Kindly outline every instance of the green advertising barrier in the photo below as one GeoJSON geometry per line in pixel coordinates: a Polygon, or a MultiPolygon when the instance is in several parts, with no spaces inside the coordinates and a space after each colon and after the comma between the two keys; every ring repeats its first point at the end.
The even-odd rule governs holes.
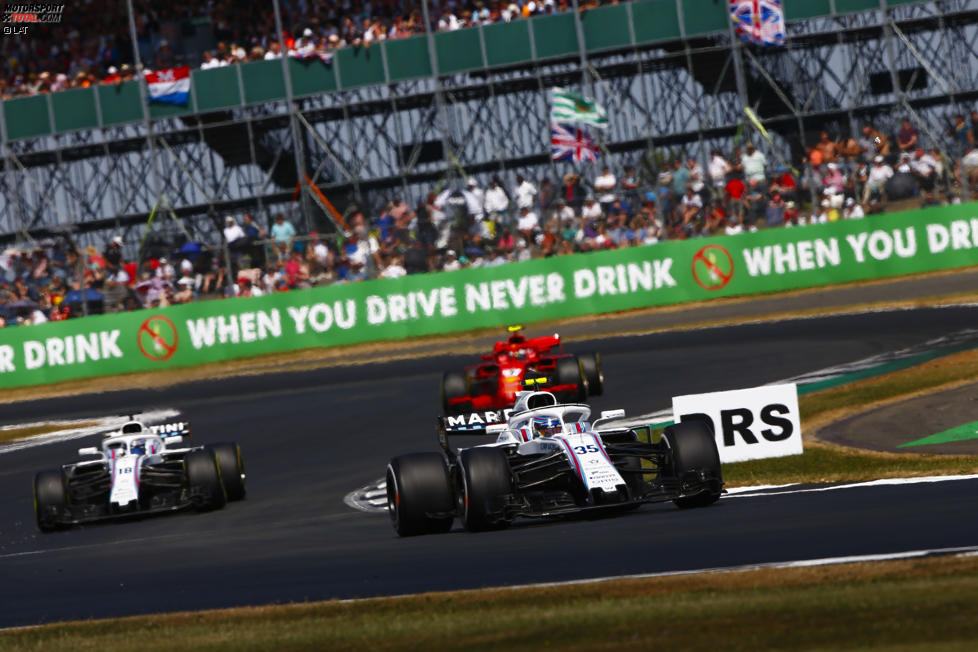
{"type": "Polygon", "coordinates": [[[901,275],[978,264],[978,203],[797,228],[782,228],[731,236],[666,242],[655,245],[537,260],[501,266],[323,287],[252,298],[221,300],[0,330],[0,387],[12,387],[120,373],[179,367],[274,352],[384,340],[710,299],[716,297],[754,294],[901,275]]]}

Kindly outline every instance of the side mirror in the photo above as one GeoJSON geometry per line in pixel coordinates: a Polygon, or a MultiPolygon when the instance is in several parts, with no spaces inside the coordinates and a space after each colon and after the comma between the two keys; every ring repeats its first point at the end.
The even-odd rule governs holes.
{"type": "Polygon", "coordinates": [[[164,439],[164,447],[168,448],[172,447],[177,444],[181,444],[185,441],[183,436],[172,436],[164,439]]]}
{"type": "Polygon", "coordinates": [[[101,451],[96,447],[85,447],[78,449],[78,456],[87,456],[100,455],[101,451]]]}
{"type": "Polygon", "coordinates": [[[605,410],[600,413],[600,420],[623,418],[625,415],[625,409],[615,409],[613,410],[605,410]]]}

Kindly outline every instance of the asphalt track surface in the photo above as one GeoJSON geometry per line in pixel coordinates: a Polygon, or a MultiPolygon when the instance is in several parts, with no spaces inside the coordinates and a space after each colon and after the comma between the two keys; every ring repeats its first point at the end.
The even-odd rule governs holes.
{"type": "MultiPolygon", "coordinates": [[[[97,443],[91,438],[0,454],[0,627],[93,617],[482,587],[973,545],[978,544],[978,481],[970,480],[754,497],[726,497],[708,509],[680,510],[666,502],[613,518],[520,523],[504,531],[468,535],[457,526],[449,535],[397,539],[386,516],[356,512],[343,503],[344,494],[381,476],[390,456],[420,450],[437,450],[433,426],[441,371],[466,363],[466,358],[442,357],[180,385],[160,391],[132,391],[3,405],[0,420],[9,423],[48,417],[80,417],[121,413],[131,408],[173,407],[193,423],[196,443],[236,440],[242,445],[248,474],[248,499],[211,514],[188,513],[86,527],[44,535],[35,528],[31,497],[33,472],[73,460],[78,447],[97,443]]],[[[605,396],[593,402],[596,409],[623,407],[633,415],[668,406],[672,395],[752,386],[919,343],[978,323],[978,308],[948,308],[822,318],[620,338],[575,345],[576,350],[601,350],[607,379],[605,396]]]]}

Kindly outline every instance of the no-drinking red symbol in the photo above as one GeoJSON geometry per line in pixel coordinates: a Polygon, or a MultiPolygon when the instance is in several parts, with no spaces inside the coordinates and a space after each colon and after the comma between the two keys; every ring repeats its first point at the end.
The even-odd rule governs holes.
{"type": "Polygon", "coordinates": [[[729,252],[723,247],[718,245],[706,245],[693,256],[692,271],[694,279],[703,289],[710,291],[718,290],[726,286],[733,277],[734,273],[733,259],[729,252]]]}
{"type": "Polygon", "coordinates": [[[161,315],[156,315],[145,320],[139,329],[137,337],[140,351],[149,359],[153,361],[164,361],[170,359],[177,349],[178,341],[177,329],[170,319],[161,315]]]}

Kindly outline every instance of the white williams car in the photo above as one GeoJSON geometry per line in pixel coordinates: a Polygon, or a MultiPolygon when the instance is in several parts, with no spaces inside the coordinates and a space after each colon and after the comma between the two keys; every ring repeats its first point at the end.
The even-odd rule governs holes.
{"type": "Polygon", "coordinates": [[[189,436],[189,425],[184,423],[149,427],[134,420],[123,425],[120,430],[104,433],[100,447],[81,448],[77,453],[85,459],[37,474],[34,481],[34,507],[39,528],[46,532],[82,523],[134,515],[178,510],[193,507],[201,511],[221,508],[229,501],[243,499],[246,493],[244,468],[240,448],[236,443],[223,443],[210,446],[182,447],[185,436],[189,436]]]}
{"type": "Polygon", "coordinates": [[[724,490],[718,450],[710,427],[702,422],[686,422],[667,427],[658,443],[639,436],[641,430],[600,426],[625,414],[623,410],[606,411],[592,425],[587,404],[560,404],[551,392],[520,392],[513,410],[439,418],[439,438],[443,452],[409,454],[393,458],[387,466],[386,483],[388,505],[394,528],[402,536],[449,531],[457,516],[468,531],[478,531],[504,526],[518,517],[547,517],[593,510],[627,509],[648,502],[673,501],[680,507],[703,507],[715,503],[724,490]],[[449,436],[495,434],[496,442],[455,450],[448,443],[449,436]]]}

